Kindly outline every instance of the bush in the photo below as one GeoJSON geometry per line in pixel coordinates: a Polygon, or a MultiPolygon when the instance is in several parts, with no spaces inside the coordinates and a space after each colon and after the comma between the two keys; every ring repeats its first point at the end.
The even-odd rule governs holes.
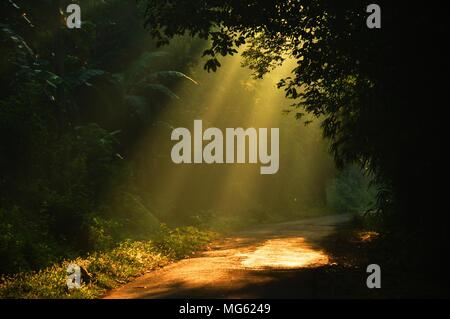
{"type": "Polygon", "coordinates": [[[376,200],[376,189],[370,185],[370,180],[355,164],[347,167],[339,173],[337,177],[332,180],[326,188],[327,205],[337,213],[357,213],[364,212],[374,207],[376,200]]]}
{"type": "Polygon", "coordinates": [[[174,259],[179,259],[184,258],[204,245],[213,239],[216,235],[216,233],[209,231],[202,231],[195,227],[189,226],[180,228],[176,228],[173,230],[169,229],[165,224],[162,224],[160,232],[154,241],[155,246],[162,254],[174,259]]]}
{"type": "Polygon", "coordinates": [[[0,278],[0,298],[98,298],[108,290],[119,286],[148,271],[165,265],[172,261],[188,256],[203,247],[217,235],[207,231],[201,231],[193,227],[178,228],[171,230],[164,225],[159,235],[154,241],[125,241],[113,250],[94,253],[84,258],[80,257],[72,260],[66,260],[36,272],[26,272],[7,277],[0,278]],[[80,289],[68,289],[66,285],[66,269],[72,262],[87,270],[90,276],[89,282],[83,283],[80,289]]]}

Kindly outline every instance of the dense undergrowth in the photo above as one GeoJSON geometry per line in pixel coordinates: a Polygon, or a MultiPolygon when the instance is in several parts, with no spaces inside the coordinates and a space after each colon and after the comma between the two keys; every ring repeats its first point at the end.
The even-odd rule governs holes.
{"type": "Polygon", "coordinates": [[[29,299],[48,298],[76,298],[87,299],[100,297],[108,290],[124,284],[137,276],[179,259],[186,258],[205,246],[210,241],[218,235],[214,232],[202,230],[192,227],[170,229],[163,225],[159,233],[153,240],[143,241],[125,241],[112,250],[95,252],[86,256],[64,261],[35,272],[24,272],[0,279],[0,298],[25,298],[29,299]],[[82,284],[80,289],[68,289],[66,283],[67,277],[66,268],[73,262],[88,271],[89,280],[82,284]]]}
{"type": "MultiPolygon", "coordinates": [[[[110,250],[125,240],[146,241],[157,232],[159,223],[167,221],[159,217],[148,192],[137,185],[136,178],[141,173],[130,155],[136,142],[148,128],[155,124],[157,111],[173,94],[169,88],[171,83],[184,78],[184,73],[165,69],[165,67],[176,68],[186,64],[189,58],[178,58],[180,62],[166,62],[168,53],[155,52],[154,44],[145,40],[147,35],[139,19],[139,9],[134,2],[116,0],[112,1],[83,1],[83,29],[69,30],[61,23],[63,10],[59,6],[65,1],[4,2],[0,3],[0,51],[3,58],[0,62],[0,218],[0,274],[7,275],[43,269],[63,259],[74,259],[90,252],[110,250]],[[109,54],[111,46],[124,47],[109,54]]],[[[158,148],[153,155],[158,157],[162,151],[158,148]]]]}

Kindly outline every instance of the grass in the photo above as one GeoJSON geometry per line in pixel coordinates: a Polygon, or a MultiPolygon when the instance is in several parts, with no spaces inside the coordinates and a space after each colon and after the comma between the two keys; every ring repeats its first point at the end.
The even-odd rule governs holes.
{"type": "Polygon", "coordinates": [[[153,240],[147,241],[124,242],[110,251],[98,252],[93,253],[83,258],[80,257],[74,260],[67,260],[36,272],[19,273],[12,276],[0,278],[0,298],[33,299],[61,299],[65,298],[90,299],[101,297],[108,290],[118,287],[130,281],[134,278],[148,271],[156,269],[176,260],[188,257],[197,251],[201,249],[217,236],[215,232],[200,230],[194,227],[183,227],[170,230],[163,224],[160,232],[153,240]],[[67,274],[66,269],[70,263],[75,263],[89,272],[90,281],[82,284],[80,289],[68,289],[66,283],[67,274]]]}

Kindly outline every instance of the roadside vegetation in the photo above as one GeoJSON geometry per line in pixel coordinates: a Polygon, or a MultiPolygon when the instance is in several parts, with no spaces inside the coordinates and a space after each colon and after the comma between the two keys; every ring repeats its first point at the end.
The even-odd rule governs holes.
{"type": "Polygon", "coordinates": [[[113,249],[94,253],[71,260],[66,260],[35,272],[25,272],[1,278],[0,283],[0,298],[24,298],[28,299],[51,298],[67,298],[88,299],[101,297],[106,291],[127,283],[137,276],[166,265],[174,261],[191,256],[204,247],[218,235],[214,232],[201,230],[193,227],[170,229],[163,224],[158,234],[153,240],[143,241],[125,241],[113,249]],[[68,266],[74,263],[81,267],[86,272],[80,289],[68,289],[66,282],[68,276],[67,271],[68,266]]]}

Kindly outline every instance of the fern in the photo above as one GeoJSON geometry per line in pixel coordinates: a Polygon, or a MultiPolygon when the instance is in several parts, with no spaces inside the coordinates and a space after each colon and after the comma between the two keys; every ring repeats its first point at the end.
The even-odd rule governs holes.
{"type": "Polygon", "coordinates": [[[178,96],[165,86],[160,84],[156,84],[156,83],[154,84],[148,84],[143,87],[143,88],[153,90],[162,93],[167,96],[176,99],[180,99],[178,96]]]}
{"type": "Polygon", "coordinates": [[[168,53],[161,51],[155,52],[146,52],[127,70],[121,73],[118,73],[113,76],[123,85],[129,98],[128,99],[131,103],[130,105],[137,110],[137,113],[142,114],[143,98],[144,97],[137,99],[137,92],[153,90],[173,99],[180,99],[177,95],[161,82],[171,79],[185,79],[197,85],[197,81],[183,73],[178,71],[159,71],[153,72],[151,69],[155,59],[168,56],[168,53]]]}
{"type": "Polygon", "coordinates": [[[198,82],[181,72],[175,71],[158,71],[160,72],[155,72],[149,75],[147,78],[152,79],[158,81],[158,80],[173,79],[186,79],[195,84],[198,85],[198,82]]]}

